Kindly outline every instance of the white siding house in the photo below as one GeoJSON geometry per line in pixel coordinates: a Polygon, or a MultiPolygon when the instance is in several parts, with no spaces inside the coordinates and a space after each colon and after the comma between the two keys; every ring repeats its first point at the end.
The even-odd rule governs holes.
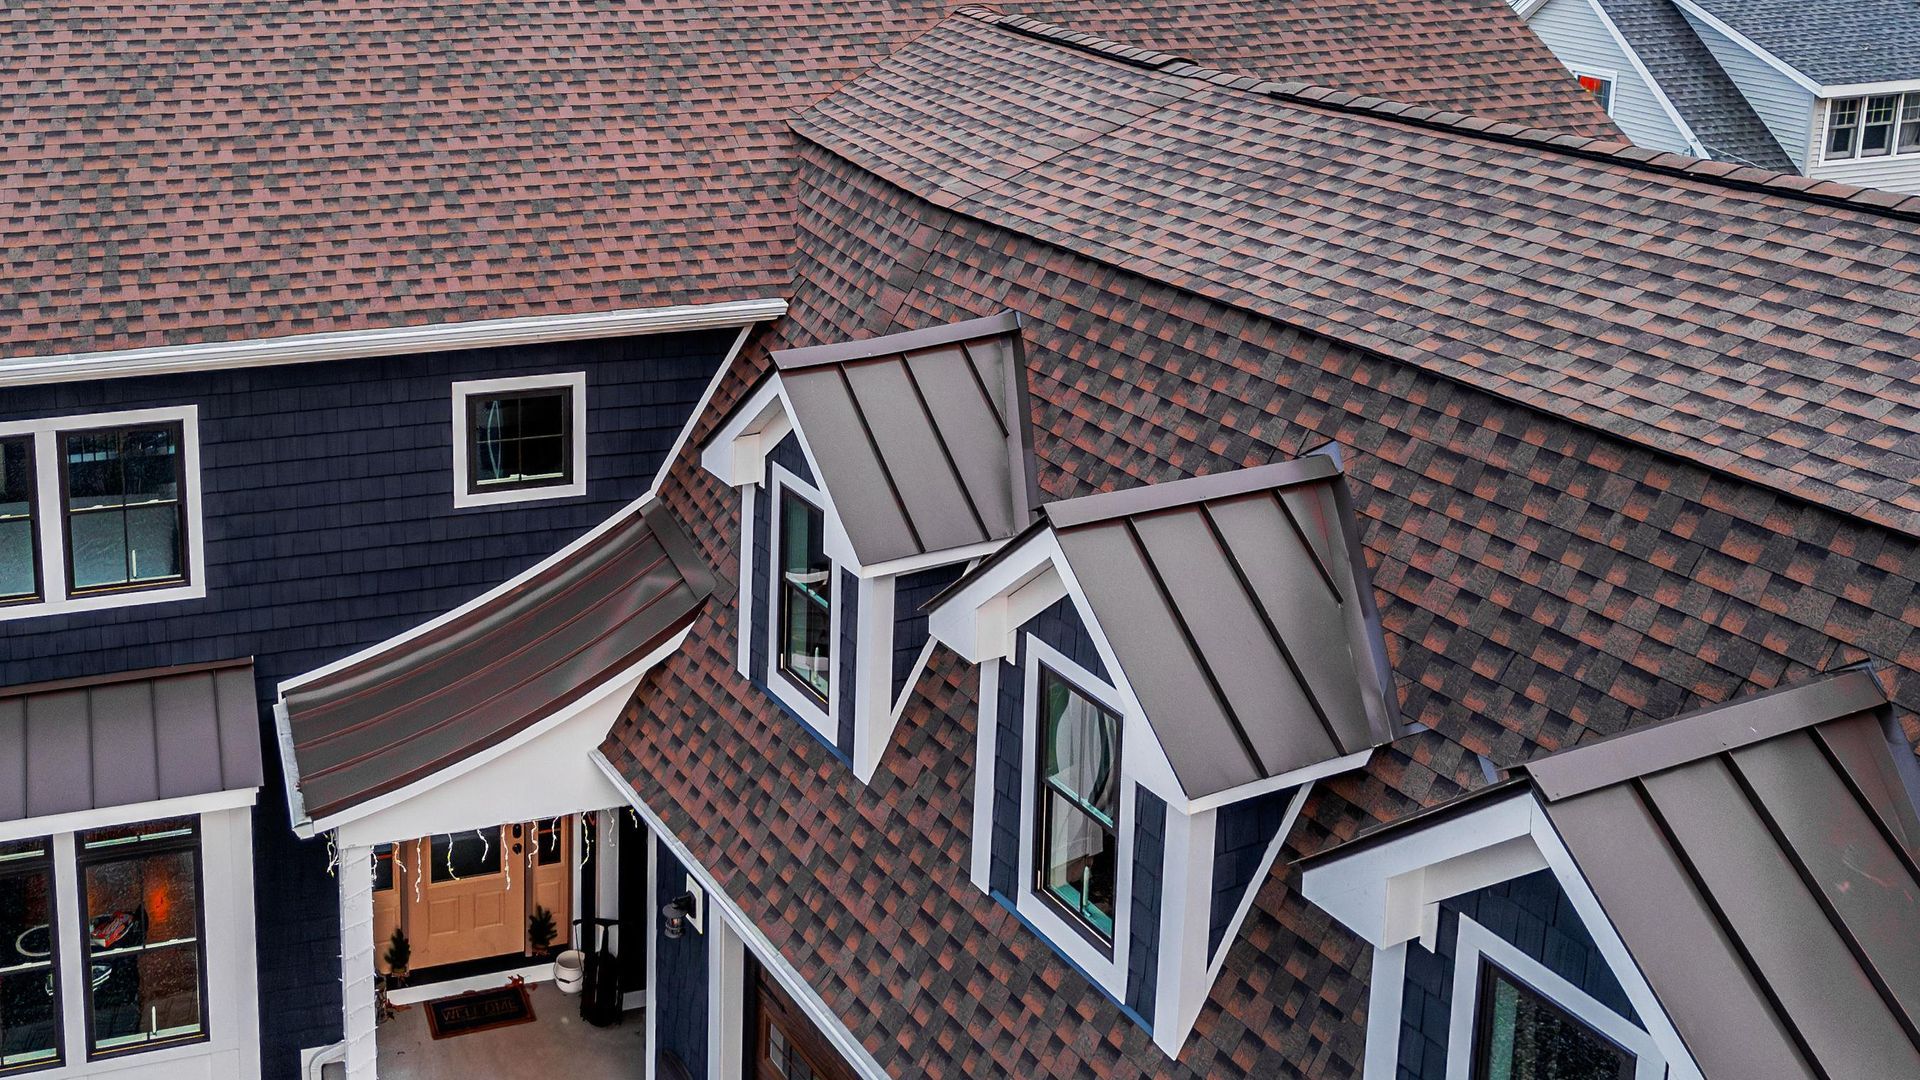
{"type": "Polygon", "coordinates": [[[1605,80],[1602,102],[1620,130],[1637,145],[1698,156],[1707,156],[1673,106],[1595,0],[1548,0],[1534,8],[1529,23],[1547,46],[1577,78],[1605,80]]]}

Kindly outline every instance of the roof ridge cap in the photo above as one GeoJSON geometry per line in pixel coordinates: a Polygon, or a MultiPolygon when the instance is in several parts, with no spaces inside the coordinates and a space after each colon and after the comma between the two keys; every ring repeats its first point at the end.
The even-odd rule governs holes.
{"type": "Polygon", "coordinates": [[[954,12],[1022,35],[1158,73],[1334,111],[1374,116],[1432,130],[1455,132],[1492,142],[1541,149],[1588,160],[1614,162],[1640,171],[1687,178],[1737,190],[1778,195],[1812,203],[1920,222],[1920,195],[1910,195],[1634,146],[1628,142],[1591,138],[1346,91],[1302,81],[1283,81],[1203,66],[1185,58],[1075,31],[1026,16],[1009,15],[985,6],[969,5],[954,12]]]}

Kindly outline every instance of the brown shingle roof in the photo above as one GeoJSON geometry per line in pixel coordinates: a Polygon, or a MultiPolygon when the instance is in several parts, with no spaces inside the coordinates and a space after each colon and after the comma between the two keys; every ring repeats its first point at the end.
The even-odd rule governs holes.
{"type": "MultiPolygon", "coordinates": [[[[187,5],[31,0],[0,13],[0,192],[0,355],[52,354],[422,323],[703,302],[782,292],[789,278],[793,144],[785,119],[937,22],[951,5],[933,0],[727,4],[504,0],[401,3],[223,0],[187,5]]],[[[1139,39],[1206,62],[1279,72],[1591,134],[1611,126],[1501,0],[1314,0],[1285,4],[1195,0],[1176,3],[1009,3],[1110,33],[1140,29],[1139,39]]]]}

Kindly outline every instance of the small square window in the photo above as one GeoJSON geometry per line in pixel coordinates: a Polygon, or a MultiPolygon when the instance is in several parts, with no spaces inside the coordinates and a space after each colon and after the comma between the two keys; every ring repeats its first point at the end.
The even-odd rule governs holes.
{"type": "Polygon", "coordinates": [[[199,840],[196,818],[180,818],[80,833],[78,850],[91,972],[87,1001],[90,1059],[205,1039],[205,965],[200,894],[199,840]]]}
{"type": "Polygon", "coordinates": [[[35,501],[37,482],[32,453],[33,443],[31,436],[0,438],[0,604],[32,600],[40,595],[39,548],[35,523],[35,501]]]}
{"type": "Polygon", "coordinates": [[[65,432],[60,435],[65,546],[71,592],[76,594],[178,583],[186,578],[184,454],[181,424],[174,424],[65,432]]]}
{"type": "Polygon", "coordinates": [[[526,377],[453,384],[455,429],[455,505],[464,507],[585,495],[584,373],[566,375],[526,377]]]}
{"type": "Polygon", "coordinates": [[[1491,963],[1484,963],[1480,991],[1475,1080],[1633,1080],[1637,1058],[1491,963]]]}
{"type": "Polygon", "coordinates": [[[1575,72],[1579,85],[1596,99],[1602,109],[1610,114],[1614,89],[1614,78],[1595,74],[1575,72]]]}
{"type": "Polygon", "coordinates": [[[1071,917],[1071,921],[1098,944],[1111,947],[1115,931],[1118,875],[1119,759],[1119,719],[1048,668],[1041,667],[1038,684],[1040,714],[1039,784],[1036,826],[1035,886],[1040,895],[1071,917]]]}

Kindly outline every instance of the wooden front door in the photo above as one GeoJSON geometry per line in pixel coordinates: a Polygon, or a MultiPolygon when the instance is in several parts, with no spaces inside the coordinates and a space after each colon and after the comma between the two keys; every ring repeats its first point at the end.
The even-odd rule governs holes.
{"type": "Polygon", "coordinates": [[[829,1043],[792,1003],[760,965],[747,958],[749,969],[746,1045],[748,1059],[747,1076],[750,1080],[854,1080],[854,1073],[832,1049],[829,1043]]]}
{"type": "Polygon", "coordinates": [[[409,937],[412,945],[412,968],[422,969],[525,950],[527,875],[524,871],[524,852],[523,827],[496,827],[431,837],[413,842],[410,865],[418,879],[419,895],[402,898],[411,901],[409,937]]]}

